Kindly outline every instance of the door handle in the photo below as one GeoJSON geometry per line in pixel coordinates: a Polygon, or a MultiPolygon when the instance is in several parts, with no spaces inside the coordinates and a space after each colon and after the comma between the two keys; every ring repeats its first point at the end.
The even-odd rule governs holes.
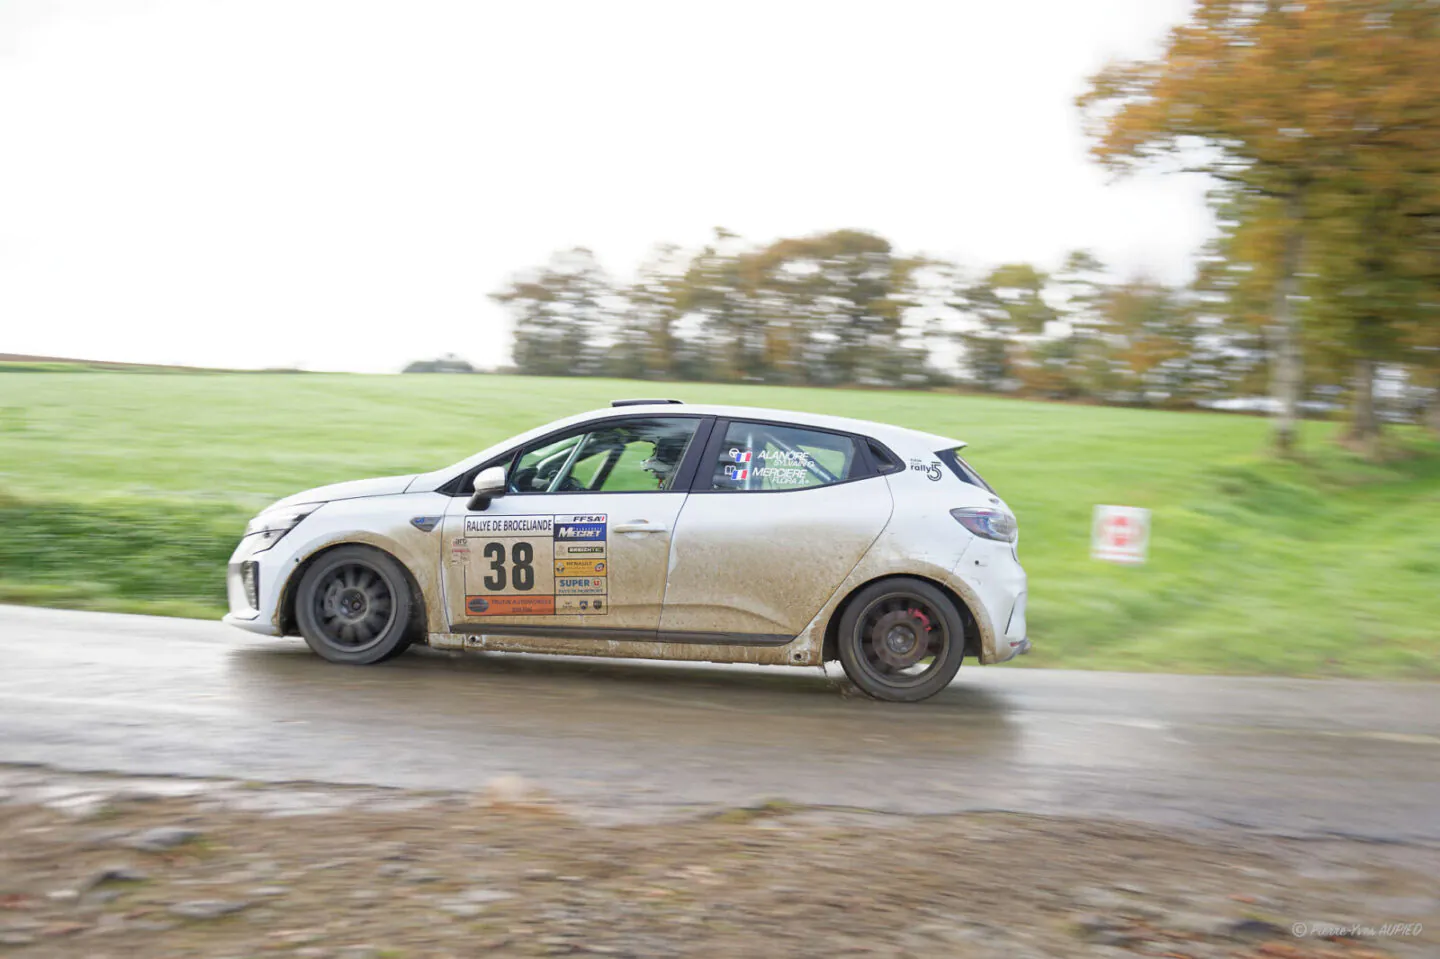
{"type": "Polygon", "coordinates": [[[615,533],[644,533],[667,532],[668,528],[664,526],[652,524],[642,520],[639,520],[624,524],[617,525],[611,528],[615,533]]]}

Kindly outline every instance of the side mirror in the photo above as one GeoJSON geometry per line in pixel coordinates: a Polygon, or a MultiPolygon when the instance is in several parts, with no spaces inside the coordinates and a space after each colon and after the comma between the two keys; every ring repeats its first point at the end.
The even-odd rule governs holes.
{"type": "Polygon", "coordinates": [[[494,466],[483,470],[476,475],[473,482],[474,493],[468,504],[468,510],[485,511],[492,499],[504,496],[507,490],[505,466],[494,466]]]}

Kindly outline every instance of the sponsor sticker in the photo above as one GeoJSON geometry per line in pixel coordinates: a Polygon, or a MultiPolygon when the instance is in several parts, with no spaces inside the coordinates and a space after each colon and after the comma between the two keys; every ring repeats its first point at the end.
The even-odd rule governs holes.
{"type": "Polygon", "coordinates": [[[602,595],[581,597],[560,595],[556,597],[556,612],[560,614],[603,615],[608,611],[607,597],[602,595]]]}
{"type": "Polygon", "coordinates": [[[554,525],[554,538],[558,541],[604,541],[606,537],[606,523],[564,523],[554,525]]]}
{"type": "Polygon", "coordinates": [[[454,565],[460,565],[468,562],[471,554],[468,545],[468,540],[463,537],[456,537],[451,539],[450,546],[450,562],[454,565]]]}
{"type": "Polygon", "coordinates": [[[457,592],[463,599],[463,614],[472,618],[514,616],[593,615],[608,612],[608,515],[602,514],[523,515],[513,516],[472,514],[464,517],[463,536],[451,534],[449,563],[457,569],[463,585],[457,592]]]}
{"type": "Polygon", "coordinates": [[[556,594],[590,594],[606,592],[606,582],[605,578],[589,577],[565,577],[556,579],[556,594]]]}
{"type": "Polygon", "coordinates": [[[557,576],[590,576],[601,577],[606,575],[607,562],[603,559],[560,559],[555,562],[555,572],[557,576]]]}
{"type": "Polygon", "coordinates": [[[551,595],[535,596],[500,595],[496,596],[466,596],[466,612],[473,616],[500,616],[553,615],[555,611],[555,597],[551,595]]]}

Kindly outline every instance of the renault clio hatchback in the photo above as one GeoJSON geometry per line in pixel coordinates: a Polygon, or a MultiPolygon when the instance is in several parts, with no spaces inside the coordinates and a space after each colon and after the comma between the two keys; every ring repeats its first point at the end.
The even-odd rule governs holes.
{"type": "Polygon", "coordinates": [[[965,656],[997,664],[1029,650],[1025,621],[1027,579],[1016,554],[1017,524],[1012,511],[961,456],[961,441],[894,426],[816,414],[725,406],[690,406],[671,400],[623,400],[525,433],[431,473],[354,481],[314,489],[280,500],[251,521],[228,566],[229,624],[264,635],[300,635],[318,655],[337,663],[372,664],[396,655],[413,643],[449,648],[678,660],[819,666],[838,658],[851,681],[870,696],[893,701],[921,701],[949,685],[965,656]]]}

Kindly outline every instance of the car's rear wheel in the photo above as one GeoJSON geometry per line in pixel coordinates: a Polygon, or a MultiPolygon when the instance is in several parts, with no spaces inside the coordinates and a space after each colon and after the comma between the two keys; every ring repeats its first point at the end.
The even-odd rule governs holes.
{"type": "Polygon", "coordinates": [[[898,702],[915,702],[931,697],[949,684],[960,667],[965,647],[963,621],[948,596],[932,584],[913,578],[895,578],[867,586],[848,603],[838,628],[838,653],[847,676],[860,689],[874,698],[898,702]]]}
{"type": "Polygon", "coordinates": [[[296,596],[296,617],[304,640],[320,656],[335,663],[372,664],[402,653],[410,644],[411,595],[405,573],[398,562],[383,552],[364,546],[344,546],[323,555],[304,572],[296,596]]]}

